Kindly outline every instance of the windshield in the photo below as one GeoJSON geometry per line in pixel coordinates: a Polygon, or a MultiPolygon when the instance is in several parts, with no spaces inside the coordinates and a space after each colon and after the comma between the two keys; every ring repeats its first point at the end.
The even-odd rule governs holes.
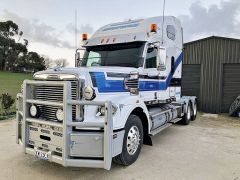
{"type": "Polygon", "coordinates": [[[87,47],[83,58],[82,65],[83,66],[91,67],[94,66],[112,66],[133,67],[137,67],[135,68],[142,66],[142,55],[144,47],[144,43],[142,42],[135,42],[131,43],[124,43],[111,45],[107,45],[95,46],[87,47]]]}

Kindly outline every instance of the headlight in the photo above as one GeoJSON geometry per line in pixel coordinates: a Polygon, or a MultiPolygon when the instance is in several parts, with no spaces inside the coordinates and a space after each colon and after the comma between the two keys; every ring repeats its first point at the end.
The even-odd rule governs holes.
{"type": "Polygon", "coordinates": [[[32,117],[37,117],[37,119],[40,115],[40,109],[35,105],[31,105],[29,110],[31,118],[32,117]]]}
{"type": "Polygon", "coordinates": [[[95,91],[92,87],[88,86],[84,88],[84,93],[83,93],[86,100],[93,100],[96,96],[95,91]]]}
{"type": "MultiPolygon", "coordinates": [[[[98,109],[98,113],[96,113],[102,116],[106,115],[105,114],[105,106],[100,106],[98,109]]],[[[117,107],[113,105],[112,106],[112,114],[115,114],[117,110],[117,107]]]]}
{"type": "Polygon", "coordinates": [[[62,109],[58,109],[56,112],[56,116],[57,120],[62,122],[64,118],[64,113],[62,109]]]}

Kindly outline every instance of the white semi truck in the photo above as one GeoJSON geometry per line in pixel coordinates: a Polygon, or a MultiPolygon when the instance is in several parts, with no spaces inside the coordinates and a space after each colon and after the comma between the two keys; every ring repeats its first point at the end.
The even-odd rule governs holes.
{"type": "Polygon", "coordinates": [[[83,47],[76,51],[75,68],[66,68],[58,67],[35,73],[34,80],[24,80],[22,92],[17,95],[17,143],[21,144],[24,153],[36,156],[42,159],[57,163],[65,166],[103,168],[109,170],[113,161],[123,165],[130,165],[136,161],[140,153],[143,144],[152,145],[151,137],[177,122],[187,125],[191,120],[195,120],[197,113],[197,97],[181,96],[181,84],[183,51],[183,43],[182,28],[179,20],[174,17],[168,16],[164,17],[156,17],[110,24],[99,29],[89,40],[86,34],[83,35],[83,47]],[[79,51],[84,49],[84,54],[80,55],[79,51]]]}

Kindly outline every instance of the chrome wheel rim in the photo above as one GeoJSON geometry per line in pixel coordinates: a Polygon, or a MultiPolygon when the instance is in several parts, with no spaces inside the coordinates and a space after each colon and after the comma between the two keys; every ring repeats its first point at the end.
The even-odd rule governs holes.
{"type": "Polygon", "coordinates": [[[139,130],[137,126],[132,126],[129,131],[127,137],[127,150],[130,155],[131,155],[135,154],[138,149],[138,148],[140,144],[140,134],[139,130]]]}
{"type": "Polygon", "coordinates": [[[191,113],[190,106],[188,106],[187,114],[187,118],[190,119],[191,117],[191,113]]]}

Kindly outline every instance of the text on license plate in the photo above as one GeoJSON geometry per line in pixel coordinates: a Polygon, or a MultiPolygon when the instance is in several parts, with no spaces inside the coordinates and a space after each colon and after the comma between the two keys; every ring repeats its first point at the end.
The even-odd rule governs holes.
{"type": "Polygon", "coordinates": [[[46,160],[48,160],[48,156],[47,152],[43,152],[43,151],[36,150],[36,156],[41,159],[46,160]]]}

